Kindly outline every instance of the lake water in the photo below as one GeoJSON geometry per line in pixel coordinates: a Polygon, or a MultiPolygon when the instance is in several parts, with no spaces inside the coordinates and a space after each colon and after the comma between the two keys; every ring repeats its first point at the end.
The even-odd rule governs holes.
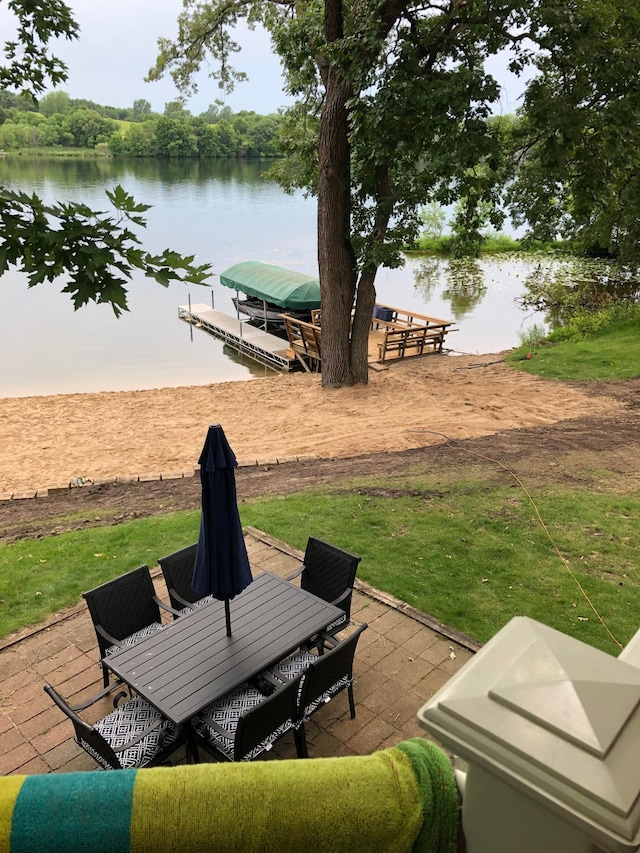
{"type": "MultiPolygon", "coordinates": [[[[232,291],[219,284],[217,276],[231,265],[244,260],[260,260],[317,276],[315,202],[299,193],[289,197],[274,183],[261,179],[265,163],[226,161],[25,160],[5,157],[0,160],[0,184],[38,193],[47,200],[81,200],[98,209],[109,210],[104,190],[119,183],[139,201],[153,205],[146,215],[149,226],[142,235],[144,246],[153,252],[171,248],[211,264],[216,274],[208,288],[175,284],[166,289],[138,274],[129,287],[129,311],[117,319],[109,306],[91,304],[75,312],[68,296],[60,292],[64,283],[43,284],[28,289],[25,277],[13,270],[2,278],[0,325],[0,396],[8,397],[197,385],[266,375],[268,369],[244,358],[202,331],[194,330],[178,318],[178,305],[203,302],[234,315],[232,291]]],[[[380,269],[376,283],[379,301],[456,322],[458,330],[446,339],[454,353],[480,354],[502,350],[519,344],[518,333],[541,318],[523,312],[516,301],[535,262],[524,260],[471,262],[458,265],[426,258],[409,258],[403,270],[380,269]]]]}

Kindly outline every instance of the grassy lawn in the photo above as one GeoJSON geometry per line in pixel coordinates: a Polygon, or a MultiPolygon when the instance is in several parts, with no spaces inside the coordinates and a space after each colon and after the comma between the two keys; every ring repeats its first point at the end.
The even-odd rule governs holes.
{"type": "MultiPolygon", "coordinates": [[[[241,505],[241,520],[303,550],[309,532],[361,555],[360,578],[484,642],[514,615],[528,615],[612,653],[616,649],[553,547],[555,543],[615,636],[624,644],[640,624],[640,533],[636,521],[640,514],[640,491],[612,482],[609,489],[543,487],[531,493],[554,543],[547,536],[526,493],[514,483],[491,482],[491,475],[474,479],[455,479],[443,483],[438,473],[426,471],[388,482],[380,478],[274,499],[249,501],[241,505]]],[[[196,512],[174,514],[0,546],[0,632],[1,636],[78,601],[83,591],[144,562],[155,566],[159,557],[196,540],[200,513],[196,512]]]]}
{"type": "Polygon", "coordinates": [[[32,540],[21,540],[10,545],[0,542],[0,638],[22,627],[46,619],[51,613],[79,602],[83,592],[144,563],[154,566],[161,557],[198,539],[199,512],[154,517],[107,527],[100,527],[32,540]]]}
{"type": "Polygon", "coordinates": [[[507,361],[514,367],[523,371],[548,378],[579,380],[622,380],[640,376],[640,311],[636,318],[630,318],[616,324],[613,329],[607,329],[572,340],[555,343],[544,342],[536,347],[520,347],[507,357],[507,361]]]}
{"type": "Polygon", "coordinates": [[[481,641],[486,641],[514,615],[527,615],[613,653],[615,647],[554,548],[554,542],[614,635],[624,644],[639,627],[640,537],[636,522],[640,511],[640,490],[623,493],[617,490],[606,493],[547,486],[532,495],[552,539],[544,532],[528,496],[516,485],[488,485],[486,480],[439,483],[436,474],[423,474],[402,485],[396,477],[392,487],[377,480],[356,484],[350,489],[299,495],[280,501],[257,501],[242,507],[243,521],[303,549],[308,531],[362,555],[359,577],[481,641]]]}

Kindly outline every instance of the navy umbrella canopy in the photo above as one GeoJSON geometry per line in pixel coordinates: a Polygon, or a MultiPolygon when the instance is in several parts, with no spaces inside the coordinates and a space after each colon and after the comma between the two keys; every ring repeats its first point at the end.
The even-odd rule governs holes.
{"type": "Polygon", "coordinates": [[[224,600],[227,634],[231,636],[231,628],[229,600],[244,590],[253,581],[238,510],[235,477],[236,459],[220,424],[210,425],[199,461],[202,492],[202,513],[192,586],[194,591],[204,596],[211,595],[220,600],[224,600]]]}

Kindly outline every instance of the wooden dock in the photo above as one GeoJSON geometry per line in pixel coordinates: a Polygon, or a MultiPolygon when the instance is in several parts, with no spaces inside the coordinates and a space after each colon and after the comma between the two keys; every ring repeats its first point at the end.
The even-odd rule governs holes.
{"type": "Polygon", "coordinates": [[[280,370],[289,371],[296,367],[296,357],[290,358],[287,354],[288,344],[286,340],[266,332],[246,322],[202,304],[196,304],[189,306],[178,306],[178,317],[196,328],[202,329],[234,349],[263,364],[280,370]]]}

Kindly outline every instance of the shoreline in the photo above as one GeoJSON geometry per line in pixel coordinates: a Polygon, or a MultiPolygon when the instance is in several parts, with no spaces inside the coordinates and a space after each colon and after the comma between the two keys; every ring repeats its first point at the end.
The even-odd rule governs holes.
{"type": "Polygon", "coordinates": [[[553,423],[588,413],[611,412],[619,403],[608,398],[595,399],[561,381],[539,379],[506,366],[503,353],[446,358],[414,357],[390,364],[387,370],[371,372],[369,384],[340,389],[322,389],[319,374],[294,373],[248,380],[137,391],[94,392],[0,399],[0,499],[17,492],[64,488],[76,480],[158,479],[192,474],[197,464],[209,423],[221,423],[240,464],[271,464],[293,458],[332,458],[408,449],[441,442],[443,434],[459,440],[502,431],[553,423]]]}

